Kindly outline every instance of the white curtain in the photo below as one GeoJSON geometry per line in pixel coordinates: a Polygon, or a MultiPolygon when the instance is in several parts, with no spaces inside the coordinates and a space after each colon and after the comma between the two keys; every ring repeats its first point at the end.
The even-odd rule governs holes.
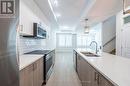
{"type": "Polygon", "coordinates": [[[72,34],[68,34],[60,33],[62,34],[57,34],[57,47],[62,48],[71,48],[72,46],[72,34]]]}

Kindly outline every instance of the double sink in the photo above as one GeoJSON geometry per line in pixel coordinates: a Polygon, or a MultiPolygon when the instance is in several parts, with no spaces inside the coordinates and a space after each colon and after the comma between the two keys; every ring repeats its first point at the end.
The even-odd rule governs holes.
{"type": "Polygon", "coordinates": [[[88,57],[100,57],[100,56],[90,52],[79,52],[88,57]]]}

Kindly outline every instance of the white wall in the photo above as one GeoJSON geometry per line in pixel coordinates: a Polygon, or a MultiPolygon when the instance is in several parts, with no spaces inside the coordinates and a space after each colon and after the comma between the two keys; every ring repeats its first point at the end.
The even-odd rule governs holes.
{"type": "MultiPolygon", "coordinates": [[[[51,47],[49,47],[50,45],[49,46],[50,40],[50,33],[51,35],[50,30],[50,23],[40,9],[37,5],[33,0],[20,0],[20,17],[23,16],[25,17],[22,17],[22,20],[24,20],[30,28],[27,28],[25,27],[26,31],[28,29],[32,29],[33,32],[33,24],[34,22],[41,23],[41,26],[42,24],[45,28],[46,26],[47,34],[47,38],[45,39],[39,39],[27,38],[21,37],[23,36],[18,37],[19,41],[18,42],[19,49],[19,53],[22,54],[26,52],[27,52],[40,49],[47,49],[51,47]]],[[[24,26],[26,25],[22,25],[24,26]]],[[[21,22],[21,19],[20,20],[21,22]]]]}
{"type": "Polygon", "coordinates": [[[55,49],[56,47],[56,32],[58,31],[59,27],[56,25],[51,24],[51,26],[50,36],[49,45],[51,46],[48,46],[55,49]]]}
{"type": "MultiPolygon", "coordinates": [[[[108,20],[103,21],[102,26],[102,43],[103,45],[109,41],[114,37],[116,36],[116,16],[113,16],[107,19],[108,20]]],[[[114,40],[110,42],[110,43],[103,47],[103,51],[105,52],[109,52],[108,53],[112,51],[112,50],[116,48],[116,41],[114,38],[114,40]]]]}
{"type": "MultiPolygon", "coordinates": [[[[89,42],[89,45],[92,41],[96,41],[98,44],[98,50],[101,51],[103,51],[99,48],[102,46],[102,23],[99,23],[95,25],[90,28],[89,37],[91,40],[87,42],[89,42]]],[[[94,44],[89,47],[90,48],[95,51],[95,44],[94,44]]]]}
{"type": "Polygon", "coordinates": [[[84,34],[84,29],[83,25],[79,24],[75,29],[75,31],[77,35],[84,34]]]}
{"type": "Polygon", "coordinates": [[[82,47],[77,46],[77,48],[90,48],[94,50],[95,52],[95,44],[91,44],[93,45],[91,47],[90,44],[92,41],[96,41],[98,44],[98,49],[99,49],[101,45],[102,47],[102,33],[101,35],[102,31],[102,23],[99,23],[90,27],[89,34],[85,34],[84,31],[84,27],[81,25],[80,25],[76,28],[76,32],[77,36],[79,35],[83,35],[87,37],[86,40],[87,41],[86,46],[82,47]]]}

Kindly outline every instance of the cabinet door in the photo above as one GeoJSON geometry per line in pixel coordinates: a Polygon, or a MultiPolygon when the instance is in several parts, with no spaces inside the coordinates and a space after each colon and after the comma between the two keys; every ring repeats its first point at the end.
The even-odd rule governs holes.
{"type": "Polygon", "coordinates": [[[55,63],[55,49],[52,53],[53,59],[53,66],[55,63]]]}
{"type": "Polygon", "coordinates": [[[40,20],[33,12],[29,10],[27,6],[21,1],[23,0],[20,0],[20,28],[21,26],[20,30],[20,34],[23,35],[33,35],[33,23],[36,22],[40,22],[40,20]]]}
{"type": "Polygon", "coordinates": [[[82,57],[81,59],[81,78],[83,86],[91,86],[91,67],[82,57]]]}
{"type": "Polygon", "coordinates": [[[91,86],[98,86],[99,82],[98,77],[99,79],[99,74],[98,73],[95,69],[91,67],[91,86]]]}
{"type": "Polygon", "coordinates": [[[39,61],[37,67],[38,65],[37,69],[38,71],[38,86],[41,86],[43,82],[43,59],[42,57],[39,61]]]}
{"type": "Polygon", "coordinates": [[[106,79],[98,72],[82,57],[79,55],[77,55],[77,71],[80,81],[81,79],[82,86],[115,86],[113,85],[106,79]]]}
{"type": "Polygon", "coordinates": [[[41,86],[43,82],[43,58],[39,60],[34,63],[34,78],[33,83],[34,81],[34,86],[41,86]]]}
{"type": "Polygon", "coordinates": [[[31,65],[29,66],[24,69],[20,71],[20,86],[33,86],[33,65],[31,65]]]}
{"type": "Polygon", "coordinates": [[[77,69],[79,77],[83,86],[91,86],[91,67],[82,57],[78,55],[78,62],[77,60],[78,65],[77,63],[78,69],[77,69]]]}
{"type": "Polygon", "coordinates": [[[26,85],[25,84],[25,79],[24,81],[25,75],[24,74],[24,70],[21,70],[20,73],[20,86],[28,86],[26,85]]]}
{"type": "Polygon", "coordinates": [[[113,85],[106,79],[101,75],[99,75],[99,86],[115,86],[113,85]]]}
{"type": "Polygon", "coordinates": [[[81,79],[81,59],[79,55],[77,57],[77,73],[79,77],[80,81],[81,79]]]}
{"type": "Polygon", "coordinates": [[[75,71],[76,69],[76,55],[77,57],[76,53],[77,54],[74,50],[73,53],[73,63],[75,71]]]}

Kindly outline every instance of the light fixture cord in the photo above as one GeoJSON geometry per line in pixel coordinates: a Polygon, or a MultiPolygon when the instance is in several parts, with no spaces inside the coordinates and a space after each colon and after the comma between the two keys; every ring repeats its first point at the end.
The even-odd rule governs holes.
{"type": "Polygon", "coordinates": [[[123,0],[123,14],[125,14],[125,0],[123,0]]]}

